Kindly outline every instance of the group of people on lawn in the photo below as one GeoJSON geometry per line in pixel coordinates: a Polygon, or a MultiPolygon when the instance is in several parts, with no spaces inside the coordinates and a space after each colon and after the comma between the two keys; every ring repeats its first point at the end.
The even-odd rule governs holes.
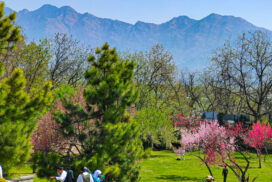
{"type": "MultiPolygon", "coordinates": [[[[92,172],[86,167],[82,167],[79,175],[76,182],[105,182],[105,178],[101,170],[96,170],[92,175],[92,172]]],[[[49,178],[54,179],[55,179],[61,182],[74,182],[74,177],[73,172],[72,170],[66,171],[62,168],[64,167],[58,167],[57,170],[58,176],[53,176],[49,178]]]]}

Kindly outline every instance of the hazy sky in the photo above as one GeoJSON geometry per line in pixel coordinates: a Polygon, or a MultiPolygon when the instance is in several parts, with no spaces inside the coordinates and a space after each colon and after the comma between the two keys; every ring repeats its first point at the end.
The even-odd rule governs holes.
{"type": "Polygon", "coordinates": [[[36,9],[45,4],[51,4],[58,7],[68,5],[72,7],[80,13],[88,12],[99,17],[103,17],[107,18],[116,19],[130,23],[134,23],[139,20],[144,22],[161,23],[167,21],[176,16],[185,15],[195,19],[200,19],[212,13],[217,13],[223,15],[232,15],[241,17],[256,25],[272,30],[272,0],[4,0],[7,6],[15,10],[27,9],[32,10],[36,9]]]}

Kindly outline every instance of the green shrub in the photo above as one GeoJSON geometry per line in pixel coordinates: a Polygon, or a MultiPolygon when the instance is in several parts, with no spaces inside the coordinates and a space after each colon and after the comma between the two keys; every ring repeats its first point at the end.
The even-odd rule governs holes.
{"type": "Polygon", "coordinates": [[[137,111],[136,112],[134,117],[135,121],[139,124],[141,133],[140,137],[142,141],[144,149],[150,148],[157,149],[170,149],[172,145],[171,143],[176,140],[174,128],[172,124],[172,122],[170,118],[171,115],[168,108],[158,108],[154,106],[148,106],[150,107],[145,107],[137,111]]]}
{"type": "Polygon", "coordinates": [[[143,158],[145,158],[145,159],[150,157],[151,156],[152,148],[146,148],[148,149],[144,150],[143,158]]]}
{"type": "Polygon", "coordinates": [[[51,176],[56,175],[56,167],[62,165],[63,163],[61,160],[61,155],[60,155],[56,153],[51,153],[46,156],[46,155],[38,151],[34,153],[32,157],[31,166],[33,170],[33,171],[37,171],[37,176],[40,177],[47,177],[51,176]]]}

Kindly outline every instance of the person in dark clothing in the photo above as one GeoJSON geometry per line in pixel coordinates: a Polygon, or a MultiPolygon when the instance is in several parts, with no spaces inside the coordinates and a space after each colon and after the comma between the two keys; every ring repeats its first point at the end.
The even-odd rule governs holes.
{"type": "Polygon", "coordinates": [[[224,177],[224,182],[228,181],[227,180],[228,170],[226,166],[224,166],[222,173],[222,174],[224,177]]]}
{"type": "Polygon", "coordinates": [[[75,180],[73,172],[73,170],[68,170],[67,172],[67,176],[64,182],[74,182],[75,180]]]}

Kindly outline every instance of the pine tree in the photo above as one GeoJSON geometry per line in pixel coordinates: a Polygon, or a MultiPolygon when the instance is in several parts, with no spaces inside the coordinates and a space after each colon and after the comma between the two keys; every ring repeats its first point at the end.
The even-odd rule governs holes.
{"type": "Polygon", "coordinates": [[[31,147],[30,138],[35,127],[36,123],[36,118],[45,110],[45,106],[50,102],[49,91],[51,87],[49,83],[44,86],[42,90],[32,95],[27,94],[24,90],[25,88],[25,79],[23,73],[21,69],[17,68],[11,76],[7,78],[0,80],[0,147],[0,162],[5,169],[6,173],[13,166],[21,164],[27,160],[29,156],[31,147]]]}
{"type": "MultiPolygon", "coordinates": [[[[35,127],[36,119],[45,109],[48,103],[50,103],[50,90],[51,84],[47,82],[40,91],[33,91],[31,95],[27,94],[25,90],[26,81],[22,71],[20,68],[16,68],[11,76],[3,79],[4,68],[2,64],[0,64],[0,162],[4,169],[4,172],[7,173],[11,167],[24,163],[29,157],[31,147],[30,138],[35,127]]],[[[12,22],[15,20],[16,14],[13,13],[7,17],[4,17],[4,5],[2,2],[0,5],[0,45],[1,51],[14,47],[16,41],[20,40],[20,32],[18,28],[13,26],[12,22]]]]}
{"type": "Polygon", "coordinates": [[[105,171],[108,175],[111,181],[136,181],[139,173],[139,163],[138,165],[141,149],[141,144],[139,140],[139,135],[138,126],[132,120],[127,113],[127,108],[136,102],[138,95],[135,91],[135,86],[133,83],[133,71],[135,67],[135,63],[133,61],[125,60],[119,60],[117,53],[115,49],[110,49],[107,43],[102,46],[102,50],[98,47],[96,51],[97,57],[90,55],[89,60],[91,67],[91,69],[87,71],[86,76],[88,87],[85,91],[84,95],[88,104],[96,106],[96,110],[92,114],[99,129],[95,143],[97,153],[91,160],[96,162],[98,167],[103,167],[105,171]]]}
{"type": "Polygon", "coordinates": [[[135,87],[133,83],[133,73],[135,65],[134,61],[124,60],[120,60],[115,49],[110,49],[107,43],[100,48],[96,49],[96,56],[90,55],[89,57],[90,69],[86,71],[87,88],[84,90],[85,104],[85,108],[71,102],[66,101],[70,99],[62,99],[61,111],[56,115],[55,119],[60,125],[63,135],[73,141],[76,136],[77,142],[72,143],[79,144],[81,161],[78,162],[78,155],[76,158],[78,163],[83,166],[88,166],[92,170],[99,168],[106,174],[107,181],[116,181],[120,182],[129,181],[137,181],[139,177],[140,166],[139,161],[142,156],[142,144],[139,135],[139,128],[136,122],[133,121],[127,111],[129,106],[135,103],[139,94],[135,91],[135,87]]]}
{"type": "Polygon", "coordinates": [[[14,12],[9,15],[5,17],[4,14],[5,16],[4,10],[5,4],[0,2],[0,53],[6,50],[6,49],[10,49],[14,48],[16,44],[15,43],[21,39],[20,30],[18,26],[14,26],[13,24],[15,21],[16,17],[16,13],[14,12]]]}

